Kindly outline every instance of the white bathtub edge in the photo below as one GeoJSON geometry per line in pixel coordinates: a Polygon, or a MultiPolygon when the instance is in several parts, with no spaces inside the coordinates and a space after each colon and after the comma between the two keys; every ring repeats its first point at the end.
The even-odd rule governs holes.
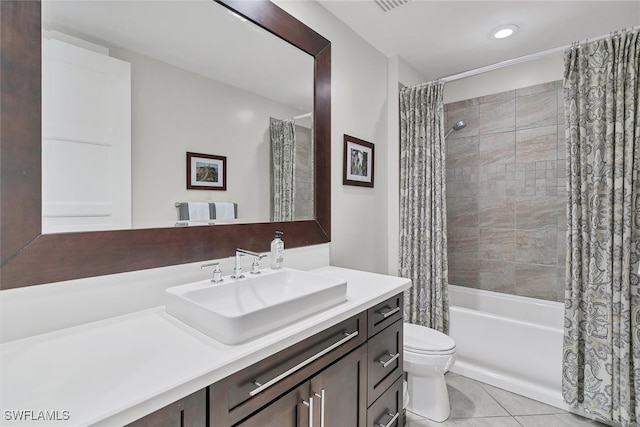
{"type": "Polygon", "coordinates": [[[534,386],[529,382],[520,381],[517,378],[504,376],[497,373],[488,371],[485,369],[478,369],[468,363],[456,361],[450,370],[452,372],[472,379],[537,401],[566,411],[573,410],[563,400],[561,393],[546,388],[534,386]]]}

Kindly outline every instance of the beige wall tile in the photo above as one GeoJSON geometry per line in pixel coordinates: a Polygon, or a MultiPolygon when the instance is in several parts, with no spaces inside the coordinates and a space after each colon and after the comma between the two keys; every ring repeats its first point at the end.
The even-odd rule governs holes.
{"type": "Polygon", "coordinates": [[[518,295],[549,300],[556,300],[557,296],[557,266],[547,266],[530,264],[518,263],[515,268],[515,275],[516,291],[518,295]]]}
{"type": "Polygon", "coordinates": [[[554,125],[558,125],[558,103],[556,91],[548,91],[526,96],[520,96],[516,98],[516,104],[515,121],[517,130],[527,129],[554,125]]]}
{"type": "Polygon", "coordinates": [[[480,135],[479,140],[479,151],[478,158],[479,164],[484,165],[495,163],[505,164],[515,162],[515,132],[504,132],[502,133],[495,133],[487,135],[480,135]]]}
{"type": "Polygon", "coordinates": [[[515,230],[511,229],[480,229],[478,242],[479,252],[479,258],[485,260],[490,260],[515,261],[516,244],[515,230]]]}
{"type": "Polygon", "coordinates": [[[543,127],[516,131],[516,162],[518,163],[553,160],[557,160],[558,150],[558,126],[547,126],[543,127]]]}
{"type": "Polygon", "coordinates": [[[515,98],[503,101],[497,101],[480,105],[480,112],[479,133],[482,134],[498,133],[503,132],[514,131],[516,123],[516,113],[515,108],[516,102],[515,98]]]}
{"type": "Polygon", "coordinates": [[[516,249],[515,260],[518,262],[556,266],[558,261],[557,250],[557,232],[554,228],[550,230],[516,230],[516,249]]]}
{"type": "Polygon", "coordinates": [[[565,165],[563,96],[561,82],[553,82],[513,91],[509,91],[447,105],[447,128],[458,120],[463,120],[469,125],[463,131],[453,132],[447,140],[447,191],[449,242],[449,282],[469,287],[560,301],[564,298],[564,283],[559,274],[564,270],[564,254],[566,174],[565,165]],[[475,233],[477,240],[464,233],[475,233]]]}
{"type": "Polygon", "coordinates": [[[491,260],[480,260],[479,265],[479,287],[485,290],[515,294],[516,292],[516,281],[515,264],[510,262],[491,260]]]}
{"type": "Polygon", "coordinates": [[[536,197],[518,197],[515,206],[516,226],[518,230],[537,229],[557,229],[558,219],[558,206],[557,197],[551,196],[536,197]]]}

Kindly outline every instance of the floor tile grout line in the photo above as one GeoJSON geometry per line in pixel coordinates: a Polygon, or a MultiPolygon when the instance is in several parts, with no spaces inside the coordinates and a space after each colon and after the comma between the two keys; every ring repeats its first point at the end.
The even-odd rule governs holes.
{"type": "Polygon", "coordinates": [[[522,427],[525,427],[524,424],[521,423],[516,417],[512,417],[516,423],[522,427]]]}
{"type": "Polygon", "coordinates": [[[486,384],[480,381],[476,381],[481,387],[485,393],[486,393],[511,417],[515,419],[515,415],[510,412],[491,392],[489,392],[485,386],[486,384]]]}

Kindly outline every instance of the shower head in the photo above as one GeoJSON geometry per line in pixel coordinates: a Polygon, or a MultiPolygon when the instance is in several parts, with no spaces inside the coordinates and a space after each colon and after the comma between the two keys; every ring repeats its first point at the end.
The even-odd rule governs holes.
{"type": "Polygon", "coordinates": [[[447,132],[444,138],[446,139],[452,131],[458,131],[466,127],[466,123],[462,120],[461,120],[457,122],[456,122],[452,128],[447,132]]]}
{"type": "Polygon", "coordinates": [[[457,131],[462,129],[466,127],[466,123],[463,121],[461,120],[454,124],[453,129],[453,130],[457,131]]]}

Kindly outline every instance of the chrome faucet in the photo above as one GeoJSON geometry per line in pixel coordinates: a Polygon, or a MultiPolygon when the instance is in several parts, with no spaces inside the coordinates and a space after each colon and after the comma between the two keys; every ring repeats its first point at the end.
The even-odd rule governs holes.
{"type": "Polygon", "coordinates": [[[238,279],[244,278],[241,267],[241,257],[247,255],[253,256],[254,257],[251,270],[251,274],[258,274],[260,273],[258,261],[267,256],[263,254],[243,249],[237,248],[235,255],[235,265],[234,272],[231,278],[238,279]]]}
{"type": "Polygon", "coordinates": [[[201,266],[201,269],[210,268],[214,268],[213,272],[213,276],[211,280],[212,283],[218,283],[223,281],[222,274],[222,272],[219,266],[219,262],[213,262],[211,263],[205,264],[201,266]]]}

